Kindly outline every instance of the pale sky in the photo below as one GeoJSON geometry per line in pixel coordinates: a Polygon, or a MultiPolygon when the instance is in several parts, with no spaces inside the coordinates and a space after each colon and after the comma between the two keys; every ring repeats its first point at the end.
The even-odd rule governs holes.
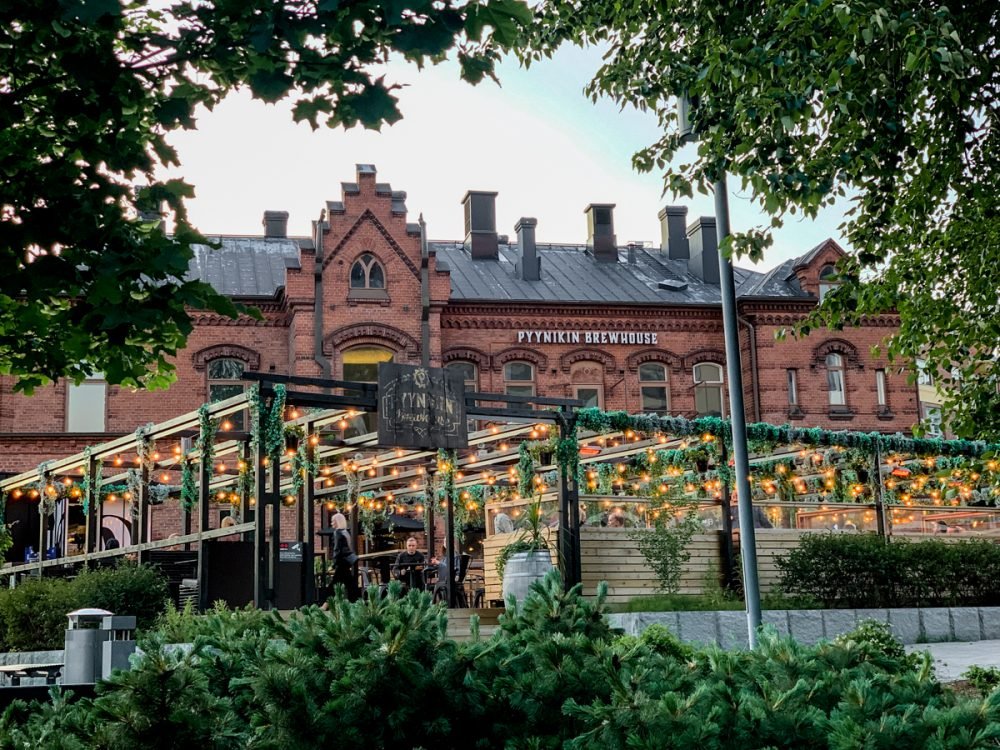
{"type": "MultiPolygon", "coordinates": [[[[538,218],[538,242],[586,242],[585,206],[589,203],[615,203],[615,225],[618,242],[659,241],[658,210],[674,201],[662,193],[662,175],[638,173],[631,168],[630,155],[659,137],[654,116],[630,110],[621,111],[607,99],[593,104],[581,91],[601,61],[597,51],[563,48],[555,58],[524,70],[512,59],[499,66],[500,87],[489,81],[473,87],[459,79],[457,64],[447,63],[419,71],[402,63],[389,65],[387,80],[409,84],[399,94],[403,120],[378,132],[322,128],[292,122],[289,104],[265,105],[245,92],[233,94],[212,112],[200,112],[196,130],[173,134],[170,139],[179,152],[182,168],[171,172],[194,184],[197,197],[187,203],[191,220],[205,234],[260,234],[263,210],[288,210],[290,234],[305,236],[327,200],[340,200],[340,181],[354,181],[355,163],[374,163],[380,180],[406,192],[410,222],[423,212],[431,239],[463,239],[462,195],[469,189],[497,191],[497,232],[514,236],[514,225],[522,215],[538,218]]],[[[801,254],[828,237],[839,239],[840,210],[829,210],[816,221],[793,220],[775,236],[775,245],[760,268],[767,268],[801,254]]],[[[743,231],[764,221],[745,193],[731,192],[732,231],[743,231]]],[[[689,217],[715,214],[712,197],[699,195],[689,204],[689,217]]]]}

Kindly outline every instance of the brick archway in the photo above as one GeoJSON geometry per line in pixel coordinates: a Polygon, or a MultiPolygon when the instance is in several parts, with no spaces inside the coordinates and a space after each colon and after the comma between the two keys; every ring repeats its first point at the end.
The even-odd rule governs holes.
{"type": "Polygon", "coordinates": [[[223,344],[206,347],[200,350],[191,357],[194,369],[200,371],[205,370],[209,362],[218,359],[236,359],[244,363],[247,370],[255,371],[260,369],[260,355],[249,348],[234,344],[223,344]]]}

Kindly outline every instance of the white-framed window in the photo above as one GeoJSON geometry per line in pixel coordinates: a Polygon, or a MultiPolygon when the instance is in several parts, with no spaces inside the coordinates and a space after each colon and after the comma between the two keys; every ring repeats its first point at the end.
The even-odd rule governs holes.
{"type": "Polygon", "coordinates": [[[640,408],[643,413],[667,414],[669,410],[669,388],[667,367],[663,363],[655,362],[650,362],[639,365],[638,376],[640,384],[640,397],[641,403],[640,408]]]}
{"type": "Polygon", "coordinates": [[[940,407],[936,405],[926,404],[921,404],[921,417],[928,437],[933,437],[938,438],[943,437],[942,424],[942,416],[940,407]]]}
{"type": "MultiPolygon", "coordinates": [[[[228,399],[241,393],[245,390],[245,385],[242,379],[246,366],[242,360],[231,358],[218,358],[209,361],[206,366],[207,378],[207,399],[209,403],[214,403],[228,399]]],[[[232,429],[239,431],[243,430],[245,421],[243,411],[226,417],[232,429]]]]}
{"type": "Polygon", "coordinates": [[[934,386],[934,378],[926,360],[922,359],[917,359],[915,363],[917,371],[917,381],[918,385],[929,386],[934,386]]]}
{"type": "Polygon", "coordinates": [[[351,266],[350,279],[350,289],[365,289],[384,290],[386,286],[385,270],[372,253],[365,253],[351,266]]]}
{"type": "Polygon", "coordinates": [[[877,403],[878,407],[883,410],[888,407],[887,394],[887,386],[886,373],[884,369],[879,369],[875,371],[877,403]]]}
{"type": "Polygon", "coordinates": [[[799,400],[797,380],[797,369],[786,369],[786,376],[788,399],[789,406],[797,407],[799,404],[799,400]]]}
{"type": "Polygon", "coordinates": [[[535,368],[531,363],[522,361],[515,361],[504,364],[504,391],[507,395],[526,396],[535,395],[535,368]]]}
{"type": "Polygon", "coordinates": [[[69,382],[67,389],[66,428],[68,432],[106,432],[107,382],[100,376],[90,376],[78,385],[69,382]]]}
{"type": "Polygon", "coordinates": [[[693,371],[695,386],[695,403],[696,411],[699,416],[723,416],[724,412],[723,399],[723,370],[721,365],[714,363],[701,363],[694,366],[693,371]]]}
{"type": "Polygon", "coordinates": [[[846,407],[846,394],[845,379],[844,360],[842,355],[834,352],[827,355],[825,360],[827,371],[828,397],[830,406],[846,407]]]}
{"type": "Polygon", "coordinates": [[[819,299],[821,302],[828,293],[838,285],[836,270],[834,266],[827,264],[821,270],[819,276],[819,299]]]}

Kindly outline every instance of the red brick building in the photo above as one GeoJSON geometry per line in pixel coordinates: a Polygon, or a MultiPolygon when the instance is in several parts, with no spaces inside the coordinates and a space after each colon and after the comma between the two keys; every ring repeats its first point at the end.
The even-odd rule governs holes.
{"type": "MultiPolygon", "coordinates": [[[[359,380],[373,379],[378,361],[418,362],[427,348],[431,364],[460,368],[470,386],[481,390],[579,397],[608,409],[668,412],[686,416],[727,411],[723,340],[714,219],[687,221],[685,209],[669,207],[661,211],[661,242],[619,248],[615,237],[612,204],[587,206],[579,244],[543,245],[534,242],[535,219],[522,218],[510,240],[495,227],[495,193],[469,192],[464,199],[466,238],[453,242],[422,241],[421,226],[408,221],[405,194],[377,181],[373,165],[358,165],[356,182],[342,183],[342,200],[327,202],[310,238],[288,238],[286,213],[266,212],[262,237],[221,237],[221,250],[199,249],[190,273],[238,300],[259,307],[264,319],[229,319],[196,311],[194,333],[176,361],[178,380],[167,392],[134,392],[95,380],[76,387],[61,382],[30,397],[13,394],[9,378],[0,384],[0,472],[17,471],[195,408],[206,400],[233,394],[243,369],[359,380]]],[[[865,327],[843,331],[816,331],[806,339],[777,341],[774,334],[813,308],[841,249],[831,240],[766,273],[736,269],[748,419],[869,431],[908,431],[918,420],[917,390],[870,351],[899,322],[889,315],[870,320],[865,327]]]]}

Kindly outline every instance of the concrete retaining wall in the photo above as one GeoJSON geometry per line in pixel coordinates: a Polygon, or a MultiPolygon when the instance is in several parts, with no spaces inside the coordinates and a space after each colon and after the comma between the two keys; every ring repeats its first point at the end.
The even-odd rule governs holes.
{"type": "MultiPolygon", "coordinates": [[[[824,639],[828,640],[853,629],[861,621],[870,619],[887,622],[895,635],[905,644],[953,641],[972,641],[1000,639],[1000,607],[957,607],[943,608],[820,610],[776,610],[763,612],[763,622],[775,628],[780,635],[790,636],[800,643],[810,645],[824,639]]],[[[623,629],[626,634],[637,635],[654,623],[665,626],[685,642],[719,645],[724,648],[744,648],[748,646],[746,614],[742,611],[708,611],[704,612],[668,612],[622,613],[607,615],[612,627],[623,629]]]]}
{"type": "MultiPolygon", "coordinates": [[[[50,651],[12,652],[0,653],[0,666],[28,664],[52,664],[64,662],[64,650],[52,650],[50,651]]],[[[19,683],[24,686],[40,685],[44,686],[46,683],[44,678],[24,678],[19,683]]]]}

